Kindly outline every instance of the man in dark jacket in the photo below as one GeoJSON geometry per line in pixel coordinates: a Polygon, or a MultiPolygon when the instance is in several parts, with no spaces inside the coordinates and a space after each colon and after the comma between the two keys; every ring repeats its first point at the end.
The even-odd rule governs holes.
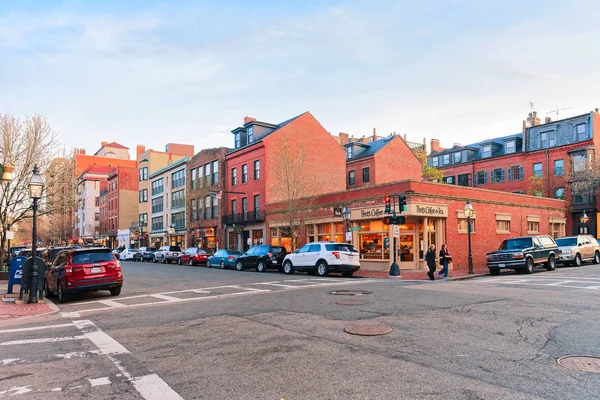
{"type": "Polygon", "coordinates": [[[434,272],[435,272],[437,267],[436,264],[436,257],[435,246],[433,243],[429,248],[425,255],[425,258],[429,271],[427,274],[430,279],[431,280],[435,280],[434,276],[434,272]]]}

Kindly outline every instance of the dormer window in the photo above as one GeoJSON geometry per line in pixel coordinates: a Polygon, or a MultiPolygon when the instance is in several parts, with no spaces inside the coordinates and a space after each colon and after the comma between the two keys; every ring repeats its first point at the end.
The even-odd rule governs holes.
{"type": "Polygon", "coordinates": [[[482,147],[482,158],[488,158],[492,156],[492,146],[490,145],[486,145],[482,147]]]}
{"type": "Polygon", "coordinates": [[[434,167],[438,167],[439,163],[438,157],[434,157],[430,160],[432,161],[432,166],[434,167]]]}
{"type": "Polygon", "coordinates": [[[454,155],[454,163],[459,163],[463,160],[460,159],[462,158],[461,156],[461,152],[455,152],[454,155]]]}
{"type": "Polygon", "coordinates": [[[347,148],[346,146],[347,158],[348,159],[352,158],[353,152],[352,146],[348,146],[347,148]]]}
{"type": "Polygon", "coordinates": [[[443,156],[443,163],[444,165],[448,165],[450,162],[450,156],[451,155],[447,154],[443,156]]]}
{"type": "Polygon", "coordinates": [[[235,139],[235,147],[236,149],[240,147],[241,143],[240,133],[238,132],[237,131],[234,135],[235,139]]]}
{"type": "Polygon", "coordinates": [[[254,135],[253,126],[249,126],[247,129],[247,140],[248,144],[253,143],[254,139],[254,135]]]}
{"type": "Polygon", "coordinates": [[[507,141],[505,145],[505,153],[508,154],[515,153],[516,151],[516,144],[515,140],[509,140],[511,141],[507,141]]]}

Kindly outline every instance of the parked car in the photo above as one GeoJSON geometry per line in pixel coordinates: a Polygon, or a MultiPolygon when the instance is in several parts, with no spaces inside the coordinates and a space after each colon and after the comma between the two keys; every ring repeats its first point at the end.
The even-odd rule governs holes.
{"type": "Polygon", "coordinates": [[[191,266],[201,264],[207,265],[207,260],[210,255],[207,251],[198,247],[190,247],[184,252],[180,254],[177,260],[179,265],[185,264],[189,264],[191,266]]]}
{"type": "Polygon", "coordinates": [[[238,256],[235,266],[239,272],[245,268],[254,268],[259,272],[264,272],[270,268],[275,268],[280,269],[284,258],[287,253],[286,249],[281,246],[259,245],[252,247],[246,252],[238,256]]]}
{"type": "Polygon", "coordinates": [[[165,263],[176,262],[179,256],[182,252],[180,246],[174,246],[164,245],[166,246],[161,246],[159,250],[155,252],[154,257],[154,262],[160,262],[165,263]]]}
{"type": "Polygon", "coordinates": [[[360,269],[360,265],[359,254],[353,246],[344,243],[326,242],[315,242],[307,244],[296,251],[287,255],[283,262],[283,272],[287,274],[291,274],[295,271],[304,271],[321,276],[325,276],[332,272],[339,272],[345,277],[351,277],[354,273],[360,269]]]}
{"type": "Polygon", "coordinates": [[[155,249],[151,247],[140,247],[139,252],[141,257],[141,261],[153,261],[154,257],[155,249]]]}
{"type": "Polygon", "coordinates": [[[108,248],[83,248],[72,250],[64,250],[58,253],[52,264],[44,273],[46,298],[56,295],[61,303],[67,301],[70,294],[76,292],[86,291],[109,290],[111,295],[116,296],[120,294],[123,283],[123,278],[120,263],[108,248]]]}
{"type": "Polygon", "coordinates": [[[127,260],[131,260],[135,261],[135,259],[134,258],[137,251],[136,249],[126,248],[120,252],[120,260],[127,261],[127,260]]]}
{"type": "Polygon", "coordinates": [[[19,255],[20,251],[27,248],[27,246],[11,246],[9,250],[9,258],[8,262],[10,263],[11,259],[19,255]]]}
{"type": "Polygon", "coordinates": [[[71,247],[52,247],[47,249],[45,257],[45,262],[46,260],[47,265],[51,265],[55,258],[61,251],[71,249],[71,247]]]}
{"type": "Polygon", "coordinates": [[[532,274],[536,265],[544,265],[547,270],[552,272],[556,267],[556,260],[558,256],[558,247],[552,237],[545,235],[540,235],[536,236],[532,236],[513,238],[504,240],[497,251],[486,254],[486,263],[491,275],[499,275],[501,269],[512,269],[519,273],[532,274]]]}
{"type": "Polygon", "coordinates": [[[596,264],[600,264],[600,246],[594,237],[590,235],[584,234],[582,235],[572,236],[568,237],[558,238],[555,241],[559,248],[558,255],[558,260],[565,265],[580,267],[583,261],[590,261],[596,264]]]}
{"type": "Polygon", "coordinates": [[[235,267],[237,259],[242,253],[236,250],[222,249],[215,252],[212,256],[208,257],[207,263],[207,267],[218,266],[222,269],[224,269],[227,267],[235,267]]]}
{"type": "Polygon", "coordinates": [[[111,252],[115,257],[117,260],[120,260],[120,254],[121,250],[119,249],[113,249],[112,251],[111,249],[111,252]]]}

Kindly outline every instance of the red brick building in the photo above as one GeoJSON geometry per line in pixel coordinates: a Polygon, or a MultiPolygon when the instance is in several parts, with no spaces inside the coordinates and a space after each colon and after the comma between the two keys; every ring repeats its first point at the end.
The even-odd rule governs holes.
{"type": "Polygon", "coordinates": [[[98,199],[99,213],[99,234],[101,239],[107,239],[109,231],[109,216],[108,209],[109,205],[108,198],[108,189],[106,181],[104,187],[100,192],[98,199]]]}
{"type": "Polygon", "coordinates": [[[226,153],[232,149],[221,147],[220,148],[204,149],[193,156],[186,166],[187,186],[187,226],[190,233],[187,246],[198,246],[205,249],[216,249],[225,247],[225,235],[221,223],[223,216],[224,205],[222,201],[226,178],[225,157],[226,153]]]}
{"type": "Polygon", "coordinates": [[[464,186],[560,199],[565,199],[571,210],[568,214],[566,233],[570,234],[585,233],[598,234],[597,201],[595,193],[572,193],[569,187],[569,177],[572,171],[579,171],[592,168],[594,164],[595,148],[599,145],[600,115],[597,109],[593,112],[555,121],[547,117],[542,125],[535,111],[523,122],[523,132],[503,137],[489,139],[467,145],[454,144],[451,148],[443,149],[435,138],[431,142],[431,152],[428,158],[429,165],[444,170],[444,183],[453,185],[464,186]],[[584,213],[589,217],[589,222],[582,222],[581,218],[584,213]]]}
{"type": "Polygon", "coordinates": [[[121,246],[129,247],[131,243],[130,228],[131,224],[138,221],[138,171],[136,167],[117,167],[113,173],[108,176],[107,182],[108,194],[107,192],[108,210],[108,241],[107,246],[113,248],[121,246]]]}
{"type": "MultiPolygon", "coordinates": [[[[345,152],[336,141],[308,111],[296,117],[279,124],[275,124],[258,121],[253,118],[245,117],[243,126],[233,130],[234,138],[234,149],[226,155],[226,178],[223,200],[227,211],[222,220],[225,227],[227,247],[244,250],[255,244],[269,243],[266,233],[265,210],[267,204],[279,202],[297,198],[299,193],[312,197],[324,193],[345,190],[345,152]]],[[[269,233],[278,238],[279,242],[289,241],[292,232],[275,229],[269,233]]],[[[293,202],[287,201],[288,206],[293,202]]]]}

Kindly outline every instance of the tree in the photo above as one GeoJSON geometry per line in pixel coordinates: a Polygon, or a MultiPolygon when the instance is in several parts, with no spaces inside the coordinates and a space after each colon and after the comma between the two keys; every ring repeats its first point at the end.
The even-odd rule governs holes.
{"type": "MultiPolygon", "coordinates": [[[[57,147],[56,133],[49,125],[46,118],[39,115],[35,115],[21,119],[8,114],[0,114],[0,154],[1,164],[14,166],[14,180],[9,183],[1,183],[0,196],[0,263],[4,262],[6,238],[6,234],[16,224],[32,216],[31,210],[32,202],[29,195],[28,186],[33,169],[36,164],[43,170],[50,164],[57,147]]],[[[43,199],[40,206],[40,212],[44,213],[45,205],[43,199]]]]}
{"type": "Polygon", "coordinates": [[[415,152],[415,154],[421,163],[422,165],[422,180],[432,182],[441,182],[444,177],[444,173],[443,170],[434,167],[430,167],[427,163],[427,157],[426,153],[422,152],[415,152]]]}
{"type": "Polygon", "coordinates": [[[45,211],[48,215],[46,229],[42,231],[47,239],[48,244],[68,244],[73,236],[73,217],[75,209],[74,165],[74,160],[61,155],[53,160],[45,171],[46,187],[46,194],[45,211]]]}
{"type": "Polygon", "coordinates": [[[569,182],[573,193],[581,194],[588,193],[597,194],[600,188],[600,161],[595,161],[586,169],[571,172],[569,178],[569,182]]]}

